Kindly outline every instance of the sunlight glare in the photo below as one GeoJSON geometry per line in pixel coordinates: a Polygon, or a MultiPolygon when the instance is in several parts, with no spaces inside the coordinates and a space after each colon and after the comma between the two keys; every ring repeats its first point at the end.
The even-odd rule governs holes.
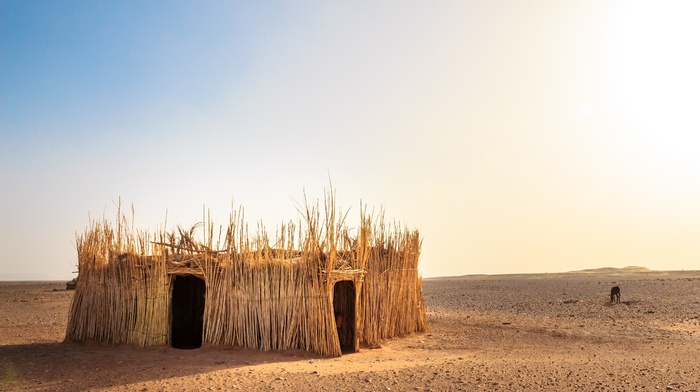
{"type": "Polygon", "coordinates": [[[700,165],[700,156],[697,152],[700,145],[700,120],[696,110],[700,105],[700,51],[696,50],[700,27],[694,19],[700,12],[700,2],[643,2],[635,1],[620,3],[614,18],[610,52],[611,83],[613,104],[627,130],[621,135],[625,150],[630,152],[641,169],[657,171],[666,175],[681,175],[695,173],[700,165]]]}

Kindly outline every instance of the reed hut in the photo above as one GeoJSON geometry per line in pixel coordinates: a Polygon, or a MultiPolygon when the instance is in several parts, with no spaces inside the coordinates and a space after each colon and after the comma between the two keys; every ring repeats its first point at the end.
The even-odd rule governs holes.
{"type": "Polygon", "coordinates": [[[422,281],[417,269],[421,242],[418,231],[385,224],[383,214],[371,217],[361,205],[360,227],[352,231],[344,224],[346,215],[336,211],[333,194],[326,196],[323,210],[307,203],[298,224],[289,223],[278,226],[274,240],[261,225],[251,236],[240,209],[232,211],[227,227],[219,227],[218,235],[210,219],[189,229],[178,226],[177,231],[136,231],[120,211],[114,224],[104,219],[91,222],[85,232],[77,236],[79,279],[71,304],[66,336],[67,341],[93,341],[141,346],[170,345],[177,348],[195,348],[203,345],[244,347],[263,350],[301,349],[329,356],[358,351],[361,346],[378,346],[382,340],[425,331],[427,324],[421,288],[422,281]]]}

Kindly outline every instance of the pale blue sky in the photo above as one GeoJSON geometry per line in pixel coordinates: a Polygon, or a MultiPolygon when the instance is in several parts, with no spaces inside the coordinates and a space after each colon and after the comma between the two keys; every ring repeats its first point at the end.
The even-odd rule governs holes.
{"type": "Polygon", "coordinates": [[[201,219],[203,203],[224,224],[232,201],[244,207],[251,224],[262,218],[268,228],[297,217],[293,199],[322,197],[330,174],[341,204],[356,218],[360,199],[371,206],[385,206],[388,217],[420,230],[424,238],[421,270],[426,277],[480,273],[550,272],[609,266],[641,265],[656,269],[698,269],[700,265],[700,89],[697,17],[700,13],[695,2],[594,1],[578,2],[544,1],[219,2],[53,1],[0,1],[0,279],[70,279],[76,257],[73,237],[88,225],[88,216],[114,215],[117,197],[136,208],[136,227],[153,230],[165,220],[187,226],[201,219]]]}

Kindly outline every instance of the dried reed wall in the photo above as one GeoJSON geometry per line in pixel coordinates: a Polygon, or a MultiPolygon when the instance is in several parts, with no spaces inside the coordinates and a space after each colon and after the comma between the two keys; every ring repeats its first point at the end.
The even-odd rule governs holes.
{"type": "Polygon", "coordinates": [[[107,221],[93,224],[77,241],[79,276],[78,283],[72,299],[66,339],[78,341],[90,340],[107,342],[115,344],[126,343],[141,346],[168,344],[168,322],[170,293],[169,278],[166,273],[165,258],[156,256],[144,256],[140,246],[149,244],[148,235],[131,235],[119,230],[115,231],[107,221]]]}
{"type": "Polygon", "coordinates": [[[207,287],[203,326],[203,343],[209,345],[236,345],[264,350],[302,349],[325,355],[340,355],[340,346],[333,311],[333,284],[340,280],[353,281],[357,296],[352,317],[357,344],[379,345],[380,340],[427,330],[427,326],[417,266],[420,252],[420,239],[417,231],[408,231],[397,226],[387,227],[381,214],[377,223],[361,208],[361,223],[356,236],[350,236],[342,215],[336,211],[332,195],[325,200],[324,213],[316,206],[307,206],[301,223],[281,225],[273,242],[261,226],[255,235],[250,235],[241,210],[232,213],[228,227],[216,236],[213,223],[206,218],[202,240],[195,239],[195,228],[168,233],[162,230],[154,235],[134,230],[120,212],[115,226],[104,220],[93,223],[77,240],[79,279],[71,306],[66,339],[72,341],[94,340],[117,344],[125,343],[140,346],[164,345],[170,342],[170,284],[174,276],[191,274],[203,278],[207,287]]]}

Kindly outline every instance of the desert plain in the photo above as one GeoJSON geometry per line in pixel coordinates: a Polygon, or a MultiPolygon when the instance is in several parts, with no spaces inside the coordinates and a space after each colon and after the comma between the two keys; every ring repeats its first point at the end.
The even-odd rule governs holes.
{"type": "Polygon", "coordinates": [[[423,279],[423,292],[431,331],[383,342],[380,348],[363,347],[360,352],[329,358],[302,351],[266,352],[241,348],[205,347],[193,350],[180,350],[168,347],[141,348],[93,343],[63,343],[72,291],[65,291],[65,282],[0,282],[0,390],[21,391],[441,391],[700,391],[700,271],[651,271],[637,266],[619,269],[608,268],[567,273],[469,276],[423,279]],[[610,303],[610,288],[617,284],[621,289],[621,303],[610,303]]]}

